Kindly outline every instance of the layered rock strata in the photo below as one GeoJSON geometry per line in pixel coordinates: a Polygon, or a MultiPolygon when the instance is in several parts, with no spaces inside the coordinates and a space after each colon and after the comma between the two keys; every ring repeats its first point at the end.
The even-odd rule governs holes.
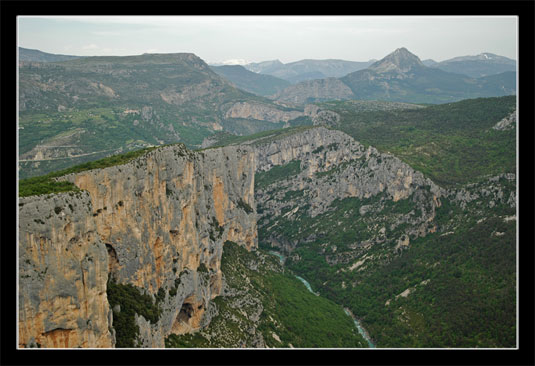
{"type": "Polygon", "coordinates": [[[222,287],[221,258],[224,241],[231,240],[250,249],[257,246],[254,189],[255,160],[251,149],[244,147],[228,147],[193,153],[179,145],[157,149],[124,165],[73,174],[60,178],[75,183],[83,192],[22,198],[20,212],[20,283],[19,345],[24,347],[37,342],[43,347],[112,347],[114,338],[111,329],[113,322],[106,296],[106,283],[109,278],[117,283],[133,285],[154,298],[163,288],[164,298],[160,301],[161,315],[155,325],[140,316],[135,318],[141,332],[136,345],[143,347],[164,347],[164,338],[171,333],[180,334],[194,331],[209,323],[209,312],[205,311],[213,298],[219,295],[222,287]]]}
{"type": "Polygon", "coordinates": [[[304,113],[299,111],[282,111],[273,107],[273,106],[257,103],[243,102],[237,102],[230,107],[225,114],[225,118],[235,118],[252,119],[266,121],[274,123],[285,122],[295,119],[304,115],[304,113]]]}
{"type": "Polygon", "coordinates": [[[317,193],[308,196],[312,198],[311,207],[328,206],[336,198],[352,197],[367,198],[380,192],[386,192],[394,202],[408,197],[419,187],[428,185],[435,199],[439,198],[443,193],[440,187],[436,185],[422,174],[392,155],[381,153],[371,146],[367,148],[343,132],[319,127],[278,140],[256,146],[257,171],[267,171],[276,166],[284,165],[295,160],[300,160],[302,173],[297,177],[299,182],[293,187],[312,189],[317,193]],[[349,163],[340,178],[329,183],[330,188],[320,186],[323,179],[317,179],[317,173],[339,173],[334,170],[343,163],[349,163]],[[361,167],[355,167],[351,163],[359,160],[361,167]]]}
{"type": "MultiPolygon", "coordinates": [[[[432,223],[436,208],[441,205],[440,198],[445,194],[444,190],[397,158],[389,154],[381,153],[371,146],[367,148],[343,132],[319,127],[268,142],[254,142],[257,162],[257,172],[267,172],[276,167],[281,167],[293,162],[299,162],[299,171],[266,187],[258,187],[255,193],[257,203],[263,208],[259,219],[271,227],[274,217],[292,221],[296,215],[303,215],[303,210],[311,219],[334,209],[332,205],[334,201],[352,197],[363,201],[375,197],[377,202],[360,208],[361,217],[371,212],[375,212],[379,215],[387,203],[406,200],[419,209],[408,214],[386,217],[390,221],[395,218],[395,222],[388,222],[389,227],[394,228],[407,223],[407,231],[400,237],[394,239],[406,244],[408,234],[412,237],[424,236],[435,229],[432,223]]],[[[281,246],[291,252],[298,243],[288,243],[274,230],[269,230],[271,245],[281,246]]],[[[384,241],[384,230],[378,227],[375,237],[370,237],[370,242],[384,241]]]]}

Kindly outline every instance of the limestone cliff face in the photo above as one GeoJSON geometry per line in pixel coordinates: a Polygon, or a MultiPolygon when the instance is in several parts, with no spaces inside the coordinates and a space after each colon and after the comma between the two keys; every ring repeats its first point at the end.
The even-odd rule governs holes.
{"type": "MultiPolygon", "coordinates": [[[[85,237],[79,222],[86,222],[94,240],[99,246],[101,281],[98,290],[104,298],[100,318],[109,313],[105,292],[108,273],[115,282],[134,285],[147,294],[154,295],[162,288],[166,296],[161,303],[162,314],[155,325],[140,316],[135,319],[140,329],[138,345],[144,347],[164,347],[164,338],[171,333],[179,334],[189,332],[209,323],[209,314],[205,312],[211,300],[220,293],[222,284],[220,262],[224,241],[231,240],[249,249],[257,246],[254,194],[254,155],[250,149],[242,147],[229,147],[193,153],[179,145],[160,148],[124,165],[83,172],[62,177],[82,189],[89,208],[73,217],[66,213],[68,220],[76,224],[73,236],[85,237]]],[[[63,300],[62,286],[38,294],[32,290],[27,294],[40,302],[45,298],[55,301],[63,300]]],[[[21,230],[34,219],[40,219],[49,226],[49,218],[30,211],[21,222],[21,230]]],[[[50,246],[62,246],[68,238],[50,237],[50,246]]],[[[112,346],[112,337],[108,334],[109,342],[87,344],[94,347],[112,346]]],[[[44,199],[40,197],[29,197],[38,205],[44,199]]],[[[30,314],[22,322],[26,323],[35,321],[30,314]]],[[[28,228],[27,237],[35,236],[33,228],[28,228]]],[[[49,281],[46,273],[43,279],[35,279],[38,283],[49,281]]],[[[21,252],[21,262],[26,261],[25,250],[21,252]]],[[[21,287],[27,286],[27,280],[21,277],[21,287]]],[[[38,258],[41,266],[48,259],[38,258]]],[[[21,240],[21,248],[29,245],[21,240]]],[[[64,271],[64,266],[60,265],[58,271],[64,271]]],[[[46,309],[55,317],[53,309],[46,309]]],[[[78,332],[80,327],[71,327],[78,332]]],[[[71,342],[67,346],[78,346],[71,342]]]]}
{"type": "Polygon", "coordinates": [[[271,106],[258,103],[242,102],[237,102],[225,113],[225,118],[242,118],[246,119],[250,118],[260,120],[276,123],[281,122],[286,122],[304,115],[304,113],[299,111],[284,111],[276,109],[271,106]]]}
{"type": "Polygon", "coordinates": [[[314,125],[334,126],[338,125],[341,116],[337,113],[329,110],[323,110],[316,105],[312,104],[305,105],[304,111],[305,115],[310,117],[314,125]]]}
{"type": "Polygon", "coordinates": [[[257,165],[257,171],[266,171],[277,165],[283,165],[295,160],[301,160],[302,179],[312,178],[318,173],[327,173],[341,164],[357,160],[361,162],[358,168],[349,163],[350,170],[346,170],[339,180],[331,183],[337,186],[329,189],[329,196],[322,195],[321,179],[313,179],[312,186],[317,185],[318,200],[315,204],[328,206],[335,198],[352,197],[369,197],[385,190],[394,201],[409,197],[418,186],[429,186],[436,195],[441,195],[440,188],[431,181],[394,156],[380,153],[373,147],[366,148],[361,144],[343,132],[319,127],[256,147],[257,165]]]}
{"type": "Polygon", "coordinates": [[[105,246],[97,232],[96,224],[92,216],[92,206],[90,197],[87,192],[72,194],[65,193],[49,196],[36,196],[19,199],[19,347],[114,347],[114,337],[110,329],[112,316],[107,299],[106,286],[108,275],[108,256],[105,246]]]}
{"type": "MultiPolygon", "coordinates": [[[[434,229],[431,222],[435,215],[435,210],[440,204],[440,198],[445,192],[431,181],[394,156],[381,153],[371,146],[367,148],[343,132],[319,127],[265,143],[256,142],[257,172],[271,171],[275,166],[282,166],[294,161],[300,161],[299,172],[264,188],[256,189],[256,202],[262,207],[261,218],[280,217],[285,220],[292,220],[297,213],[306,210],[306,215],[313,218],[333,209],[332,205],[334,201],[352,197],[365,200],[377,197],[376,203],[360,208],[361,216],[373,211],[379,216],[388,201],[395,202],[407,199],[419,209],[411,214],[396,217],[396,222],[391,222],[393,216],[385,218],[385,226],[395,227],[408,223],[406,235],[421,236],[434,229]],[[291,192],[301,191],[293,197],[291,192]]],[[[290,251],[296,243],[283,243],[274,229],[271,239],[273,243],[283,246],[290,251]]],[[[384,232],[378,227],[376,238],[381,237],[384,232]]],[[[407,242],[404,236],[399,238],[402,243],[407,242]]]]}

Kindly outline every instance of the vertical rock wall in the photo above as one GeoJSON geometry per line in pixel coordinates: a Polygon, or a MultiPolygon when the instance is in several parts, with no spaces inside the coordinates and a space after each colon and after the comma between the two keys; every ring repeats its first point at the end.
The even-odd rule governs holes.
{"type": "MultiPolygon", "coordinates": [[[[224,241],[231,240],[250,249],[257,246],[254,189],[255,158],[251,150],[243,147],[228,147],[193,153],[179,144],[157,149],[127,164],[73,174],[62,178],[72,182],[81,189],[89,208],[70,217],[73,213],[67,212],[68,220],[77,225],[73,235],[83,237],[89,229],[93,241],[98,244],[99,262],[98,268],[103,278],[97,289],[106,300],[105,286],[108,274],[115,282],[134,285],[149,295],[154,295],[163,289],[165,296],[160,304],[162,314],[156,324],[151,324],[141,316],[135,318],[140,330],[139,347],[164,347],[164,338],[171,333],[179,334],[194,331],[209,322],[207,308],[210,301],[220,293],[222,285],[221,258],[224,241]],[[79,222],[86,222],[87,228],[81,227],[79,222]]],[[[36,235],[34,226],[25,229],[28,223],[35,219],[42,219],[48,227],[56,225],[46,216],[29,211],[20,221],[21,235],[21,263],[25,260],[33,239],[36,235]]],[[[43,298],[62,299],[61,288],[42,290],[39,296],[31,289],[27,295],[41,302],[43,298]]],[[[109,333],[109,343],[82,343],[71,340],[64,346],[111,347],[113,338],[109,333]]],[[[50,246],[61,246],[69,238],[50,236],[50,246]]],[[[35,311],[21,319],[21,323],[31,323],[36,317],[35,311]]],[[[36,280],[40,285],[49,280],[47,274],[36,280]]],[[[106,301],[99,317],[110,311],[106,301]]],[[[43,197],[27,198],[39,205],[43,197]]],[[[26,278],[20,278],[21,287],[28,285],[26,278]]],[[[32,330],[28,330],[26,340],[36,333],[32,330]]],[[[45,347],[56,347],[55,343],[47,342],[45,347]]],[[[69,194],[53,195],[54,200],[69,194]]],[[[59,263],[58,272],[67,266],[59,263]]],[[[65,255],[58,252],[52,255],[61,257],[65,255]]],[[[72,327],[78,332],[81,327],[72,327]]]]}
{"type": "Polygon", "coordinates": [[[49,196],[35,196],[20,199],[19,210],[19,347],[113,347],[114,338],[110,328],[111,313],[106,294],[106,285],[108,277],[108,257],[105,246],[96,231],[96,226],[92,216],[92,207],[90,197],[87,192],[72,194],[64,193],[49,196]]]}

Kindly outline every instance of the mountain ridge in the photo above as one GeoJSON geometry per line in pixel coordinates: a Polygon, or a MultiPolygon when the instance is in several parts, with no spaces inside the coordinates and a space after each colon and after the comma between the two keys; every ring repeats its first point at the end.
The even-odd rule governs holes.
{"type": "Polygon", "coordinates": [[[425,66],[417,56],[408,51],[405,47],[402,47],[397,49],[380,60],[374,63],[367,68],[368,70],[372,70],[378,73],[384,73],[389,72],[396,71],[400,73],[404,73],[409,71],[414,68],[425,66]]]}
{"type": "Polygon", "coordinates": [[[275,94],[291,84],[290,82],[271,75],[256,73],[248,70],[241,65],[223,65],[219,66],[210,66],[214,71],[234,84],[241,89],[258,95],[267,97],[275,94]]]}
{"type": "Polygon", "coordinates": [[[486,52],[473,56],[461,56],[450,59],[431,65],[431,67],[440,69],[446,71],[465,75],[476,78],[495,75],[505,72],[512,71],[516,71],[516,60],[505,57],[486,52]]]}
{"type": "Polygon", "coordinates": [[[20,176],[38,175],[115,153],[127,151],[146,146],[182,142],[191,147],[199,147],[204,138],[218,131],[225,130],[235,133],[250,133],[284,126],[288,121],[287,112],[302,113],[299,109],[282,106],[268,99],[237,88],[215,72],[199,57],[191,53],[149,54],[133,56],[93,56],[57,62],[40,63],[23,61],[19,67],[20,153],[22,157],[20,176]],[[229,117],[228,111],[235,109],[235,105],[244,103],[250,106],[251,112],[246,116],[229,117]],[[263,113],[255,113],[254,109],[262,109],[263,113]]]}
{"type": "Polygon", "coordinates": [[[337,79],[345,85],[340,84],[340,90],[328,89],[323,86],[325,79],[308,81],[307,84],[300,83],[287,88],[278,94],[281,101],[291,101],[301,104],[317,101],[354,99],[367,100],[377,100],[418,103],[444,103],[457,101],[463,99],[508,95],[516,93],[516,75],[507,72],[496,75],[491,75],[480,78],[472,78],[466,75],[445,71],[436,67],[427,67],[420,59],[405,48],[399,48],[374,63],[365,69],[353,72],[337,79]],[[351,89],[352,95],[340,92],[347,87],[351,89]],[[321,100],[316,96],[321,94],[321,100]]]}
{"type": "Polygon", "coordinates": [[[54,54],[45,52],[35,49],[31,49],[20,47],[18,47],[18,53],[19,61],[45,62],[56,62],[69,60],[83,57],[85,56],[79,56],[58,54],[54,54]]]}
{"type": "Polygon", "coordinates": [[[486,60],[497,62],[502,62],[512,64],[516,64],[516,61],[507,57],[498,55],[488,52],[484,52],[477,55],[459,56],[442,61],[439,63],[444,63],[462,61],[486,60]]]}
{"type": "Polygon", "coordinates": [[[362,69],[370,65],[372,61],[361,62],[359,61],[349,61],[338,59],[324,59],[320,60],[314,59],[305,59],[284,64],[278,60],[272,61],[268,61],[243,65],[243,66],[251,71],[264,74],[268,74],[294,83],[326,77],[340,77],[354,71],[362,69]]]}

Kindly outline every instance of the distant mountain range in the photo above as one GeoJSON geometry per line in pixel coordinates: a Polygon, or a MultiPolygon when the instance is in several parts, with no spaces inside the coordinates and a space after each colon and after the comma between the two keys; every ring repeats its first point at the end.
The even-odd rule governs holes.
{"type": "Polygon", "coordinates": [[[39,50],[34,49],[30,49],[19,47],[19,61],[40,62],[58,62],[81,58],[82,56],[65,55],[59,54],[54,54],[43,52],[39,50]]]}
{"type": "MultiPolygon", "coordinates": [[[[440,63],[428,67],[420,59],[405,48],[399,48],[384,58],[372,64],[368,68],[345,75],[337,80],[341,82],[332,82],[327,83],[323,80],[315,80],[291,86],[282,91],[276,96],[276,100],[302,104],[318,101],[352,99],[393,101],[419,103],[443,103],[456,101],[469,98],[501,96],[516,94],[516,73],[512,71],[476,78],[465,75],[445,71],[436,66],[440,63]],[[347,88],[351,89],[351,94],[347,93],[347,88]]],[[[488,63],[487,58],[477,62],[488,63]]],[[[455,66],[455,62],[466,62],[462,61],[451,61],[455,66]]]]}
{"type": "Polygon", "coordinates": [[[346,61],[333,59],[321,60],[316,60],[307,59],[285,64],[278,60],[266,61],[258,63],[250,63],[243,66],[247,69],[257,73],[270,75],[295,83],[303,81],[331,77],[340,77],[352,72],[364,69],[373,63],[373,60],[365,62],[346,61]]]}
{"type": "Polygon", "coordinates": [[[490,53],[482,53],[475,56],[467,56],[457,57],[427,66],[429,66],[449,72],[467,75],[475,78],[493,75],[509,71],[516,71],[516,61],[508,58],[490,53]]]}
{"type": "Polygon", "coordinates": [[[430,66],[437,64],[437,62],[431,59],[426,59],[428,60],[422,60],[422,62],[424,65],[429,67],[430,66]]]}
{"type": "MultiPolygon", "coordinates": [[[[378,60],[371,60],[362,62],[331,59],[323,60],[317,60],[307,59],[285,64],[278,60],[274,60],[244,64],[245,60],[238,59],[220,63],[209,64],[212,67],[224,67],[213,70],[242,89],[258,95],[269,96],[281,91],[281,87],[288,87],[289,83],[285,83],[281,80],[294,84],[304,81],[334,77],[339,78],[368,67],[378,60]],[[259,78],[245,71],[250,71],[256,74],[271,76],[277,78],[259,78]],[[230,68],[238,65],[244,69],[230,68]]],[[[429,59],[421,61],[423,65],[453,73],[466,75],[475,78],[493,75],[509,71],[516,71],[516,61],[505,57],[486,52],[473,56],[461,56],[439,62],[429,59]]],[[[19,60],[35,62],[59,62],[85,57],[81,56],[46,53],[39,50],[19,47],[19,60]]]]}
{"type": "MultiPolygon", "coordinates": [[[[447,103],[463,99],[509,95],[516,93],[516,73],[512,71],[476,78],[427,66],[404,47],[364,68],[341,77],[331,76],[290,85],[289,81],[269,75],[254,73],[241,66],[210,67],[194,54],[147,54],[136,56],[81,57],[69,55],[54,55],[35,50],[20,49],[19,80],[20,176],[37,175],[119,152],[130,151],[144,146],[183,142],[190,147],[201,147],[205,139],[220,131],[243,135],[278,128],[312,123],[304,108],[304,104],[322,101],[359,99],[417,103],[447,103]]],[[[317,73],[339,76],[358,64],[337,60],[306,60],[290,64],[285,70],[300,70],[301,75],[317,73]]],[[[457,66],[459,62],[480,62],[484,64],[503,64],[503,59],[487,54],[477,59],[456,58],[449,63],[457,66]]],[[[272,61],[255,65],[263,70],[282,70],[280,61],[272,61]]]]}
{"type": "Polygon", "coordinates": [[[262,96],[269,96],[274,95],[292,84],[289,81],[278,78],[274,76],[256,73],[248,70],[240,65],[224,65],[222,66],[210,66],[213,71],[235,84],[240,89],[262,96]]]}
{"type": "MultiPolygon", "coordinates": [[[[302,81],[332,77],[342,77],[350,73],[368,68],[372,64],[378,60],[370,60],[365,62],[361,62],[340,60],[312,60],[308,59],[285,64],[278,60],[273,60],[256,63],[251,63],[242,65],[247,69],[253,72],[261,74],[270,75],[283,79],[295,84],[302,81]]],[[[508,58],[490,53],[482,53],[475,56],[461,56],[439,62],[431,59],[422,60],[423,65],[454,73],[466,75],[475,78],[497,74],[508,71],[516,71],[516,61],[508,58]]]]}

